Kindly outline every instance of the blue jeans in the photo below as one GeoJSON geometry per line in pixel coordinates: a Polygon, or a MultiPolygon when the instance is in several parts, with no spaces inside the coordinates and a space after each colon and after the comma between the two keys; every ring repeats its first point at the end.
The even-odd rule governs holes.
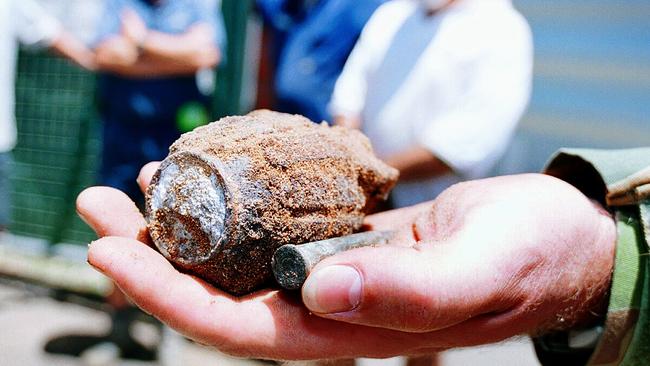
{"type": "Polygon", "coordinates": [[[12,157],[10,152],[0,152],[0,230],[7,227],[10,223],[11,201],[10,176],[11,176],[12,157]]]}

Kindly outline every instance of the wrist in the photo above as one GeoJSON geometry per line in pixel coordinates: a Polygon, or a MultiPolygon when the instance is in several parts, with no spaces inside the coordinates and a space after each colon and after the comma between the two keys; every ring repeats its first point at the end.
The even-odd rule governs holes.
{"type": "MultiPolygon", "coordinates": [[[[650,223],[642,220],[644,207],[650,213],[649,205],[643,203],[643,183],[649,181],[642,179],[649,163],[650,149],[641,148],[624,150],[603,150],[565,149],[556,154],[548,164],[546,172],[572,184],[587,196],[600,202],[599,208],[608,207],[611,211],[615,207],[616,236],[615,261],[608,290],[607,314],[602,335],[590,361],[594,364],[616,364],[621,360],[647,360],[650,354],[647,348],[638,346],[647,344],[647,340],[638,335],[644,333],[638,329],[648,323],[639,319],[641,312],[644,293],[650,278],[642,268],[647,265],[648,242],[650,238],[647,234],[650,223]]],[[[542,362],[542,364],[581,364],[568,362],[560,357],[557,362],[542,362]]],[[[537,348],[540,359],[544,360],[544,354],[537,348]]]]}

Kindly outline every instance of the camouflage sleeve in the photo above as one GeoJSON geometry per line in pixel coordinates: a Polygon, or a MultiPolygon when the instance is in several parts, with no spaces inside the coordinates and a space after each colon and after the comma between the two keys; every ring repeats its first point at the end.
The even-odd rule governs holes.
{"type": "Polygon", "coordinates": [[[615,265],[612,282],[608,311],[605,322],[605,328],[588,364],[592,366],[618,365],[629,366],[647,365],[650,359],[650,257],[649,253],[650,233],[650,148],[622,150],[606,150],[568,149],[559,151],[551,160],[546,169],[546,173],[562,179],[575,186],[591,198],[599,201],[615,213],[618,234],[615,265]]]}

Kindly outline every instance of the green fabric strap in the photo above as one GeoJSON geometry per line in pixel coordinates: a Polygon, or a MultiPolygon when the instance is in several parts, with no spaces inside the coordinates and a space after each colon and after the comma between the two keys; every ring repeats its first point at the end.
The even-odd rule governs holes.
{"type": "Polygon", "coordinates": [[[616,214],[618,236],[615,266],[607,317],[605,325],[606,330],[589,364],[593,366],[633,366],[648,365],[637,361],[649,358],[647,351],[643,349],[649,339],[644,334],[648,328],[647,310],[649,290],[647,292],[650,271],[648,269],[648,254],[639,221],[633,210],[623,209],[616,214]]]}
{"type": "MultiPolygon", "coordinates": [[[[624,366],[642,366],[650,365],[650,256],[648,250],[648,227],[647,222],[641,223],[637,222],[637,246],[640,250],[639,261],[643,267],[640,272],[640,276],[637,280],[637,286],[641,288],[642,292],[639,307],[639,316],[629,348],[621,365],[624,366]],[[641,233],[642,227],[645,233],[645,240],[641,233]]],[[[650,212],[650,202],[646,201],[640,205],[641,211],[650,212]]]]}
{"type": "Polygon", "coordinates": [[[612,289],[610,293],[609,311],[615,311],[633,308],[639,309],[641,304],[642,288],[637,282],[645,276],[645,269],[642,255],[644,254],[643,247],[641,240],[641,232],[639,223],[632,212],[625,210],[617,213],[616,217],[618,238],[616,252],[615,269],[612,280],[612,289]]]}

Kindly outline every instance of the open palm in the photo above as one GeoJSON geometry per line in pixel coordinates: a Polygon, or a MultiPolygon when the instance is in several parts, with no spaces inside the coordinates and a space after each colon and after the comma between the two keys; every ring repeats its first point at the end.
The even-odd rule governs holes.
{"type": "MultiPolygon", "coordinates": [[[[113,280],[139,307],[190,338],[236,356],[275,359],[323,359],[425,354],[452,347],[489,343],[527,332],[569,326],[586,320],[602,304],[613,260],[614,226],[610,217],[573,188],[554,178],[538,175],[527,175],[491,179],[463,184],[450,189],[434,202],[367,217],[368,228],[398,230],[400,234],[388,246],[353,250],[330,258],[317,265],[301,294],[268,289],[238,299],[190,275],[179,272],[148,243],[144,218],[127,196],[119,191],[104,187],[88,188],[77,199],[78,213],[102,238],[89,245],[88,262],[113,280]],[[350,296],[345,280],[337,281],[335,267],[356,269],[362,280],[357,300],[347,309],[345,302],[350,296]]],[[[158,165],[152,163],[143,168],[138,181],[144,190],[158,165]]]]}

